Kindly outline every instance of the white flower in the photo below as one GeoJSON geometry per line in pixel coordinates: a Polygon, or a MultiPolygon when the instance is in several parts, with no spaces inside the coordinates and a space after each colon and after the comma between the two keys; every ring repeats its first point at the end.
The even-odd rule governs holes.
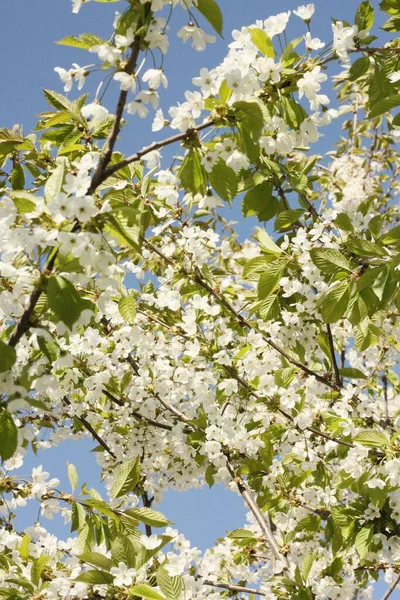
{"type": "Polygon", "coordinates": [[[78,219],[79,221],[84,222],[88,221],[91,218],[98,212],[92,197],[87,195],[75,198],[71,198],[70,211],[71,215],[78,219]]]}
{"type": "Polygon", "coordinates": [[[305,36],[305,45],[308,50],[318,50],[324,47],[326,43],[322,42],[319,38],[312,38],[310,32],[307,32],[305,36]]]}
{"type": "Polygon", "coordinates": [[[276,15],[270,17],[264,21],[264,27],[267,34],[271,38],[283,32],[285,29],[291,14],[289,10],[288,12],[283,12],[276,15]]]}
{"type": "Polygon", "coordinates": [[[70,212],[69,207],[70,201],[68,197],[64,192],[59,192],[55,197],[53,202],[49,203],[48,207],[50,212],[54,218],[56,222],[61,222],[66,219],[70,218],[70,212]]]}
{"type": "Polygon", "coordinates": [[[218,385],[219,389],[223,390],[224,394],[224,395],[229,396],[238,391],[238,382],[234,379],[225,379],[218,385]]]}
{"type": "Polygon", "coordinates": [[[283,69],[283,65],[280,63],[275,63],[273,58],[269,58],[265,59],[260,59],[257,63],[257,67],[259,71],[260,75],[260,80],[264,82],[270,80],[275,83],[279,82],[281,78],[281,73],[283,69]]]}
{"type": "Polygon", "coordinates": [[[148,114],[149,110],[148,109],[139,97],[133,101],[129,103],[127,103],[126,108],[127,112],[130,114],[137,114],[141,118],[145,118],[148,114]]]}
{"type": "Polygon", "coordinates": [[[192,78],[192,84],[201,88],[204,99],[218,92],[218,87],[216,83],[216,79],[215,75],[206,68],[202,68],[200,71],[200,76],[192,78]]]}
{"type": "Polygon", "coordinates": [[[162,109],[158,109],[156,112],[155,118],[154,118],[152,126],[152,131],[158,131],[162,129],[166,124],[166,121],[163,114],[162,109]]]}
{"type": "Polygon", "coordinates": [[[51,520],[53,519],[54,514],[57,514],[60,510],[60,508],[57,500],[53,498],[54,499],[49,499],[44,502],[42,502],[41,507],[41,511],[42,515],[51,520]]]}
{"type": "Polygon", "coordinates": [[[91,126],[94,127],[106,116],[109,114],[108,109],[102,106],[96,101],[82,107],[81,113],[85,119],[90,120],[91,126]]]}
{"type": "Polygon", "coordinates": [[[133,580],[136,575],[136,570],[132,568],[128,568],[126,564],[122,562],[118,562],[118,567],[111,567],[110,573],[115,576],[114,582],[113,583],[116,587],[129,586],[133,583],[133,580]]]}
{"type": "Polygon", "coordinates": [[[115,44],[117,48],[121,48],[129,46],[132,44],[135,38],[135,34],[133,28],[128,28],[125,35],[116,34],[114,40],[115,40],[115,44]]]}
{"type": "Polygon", "coordinates": [[[392,74],[388,75],[389,80],[393,83],[400,81],[400,70],[393,72],[392,74]]]}
{"type": "Polygon", "coordinates": [[[296,10],[293,10],[293,13],[300,18],[307,22],[308,21],[310,20],[315,11],[315,7],[314,4],[310,3],[311,4],[303,5],[299,6],[296,10]]]}
{"type": "Polygon", "coordinates": [[[268,154],[273,154],[276,150],[276,143],[274,139],[270,136],[261,136],[259,140],[260,145],[263,150],[268,154]]]}
{"type": "Polygon", "coordinates": [[[78,197],[85,195],[89,187],[91,182],[91,178],[86,170],[82,170],[77,173],[77,175],[67,174],[65,178],[66,182],[63,186],[64,191],[70,194],[74,194],[78,197]]]}
{"type": "Polygon", "coordinates": [[[149,87],[154,90],[159,88],[162,84],[165,89],[169,85],[166,77],[161,69],[148,69],[144,74],[142,78],[143,82],[148,82],[149,87]]]}
{"type": "Polygon", "coordinates": [[[235,150],[227,160],[226,165],[231,168],[236,172],[240,171],[241,169],[245,169],[249,167],[250,163],[248,159],[244,154],[237,150],[235,150]]]}
{"type": "Polygon", "coordinates": [[[120,82],[120,90],[126,91],[131,90],[134,94],[136,90],[136,79],[135,75],[130,75],[125,72],[118,72],[114,74],[113,80],[120,82]]]}
{"type": "Polygon", "coordinates": [[[74,79],[75,80],[79,81],[77,86],[78,90],[81,90],[85,82],[85,78],[87,73],[86,68],[93,65],[89,65],[86,67],[80,67],[77,63],[73,63],[73,68],[69,69],[68,71],[60,67],[55,67],[53,71],[57,72],[61,80],[64,84],[64,91],[67,92],[71,91],[74,79]]]}
{"type": "Polygon", "coordinates": [[[139,541],[147,550],[152,550],[156,548],[161,544],[162,540],[159,539],[157,535],[153,534],[149,536],[143,535],[140,536],[139,541]]]}
{"type": "Polygon", "coordinates": [[[333,43],[335,52],[342,61],[346,62],[349,60],[347,50],[351,50],[355,49],[355,45],[354,38],[357,34],[358,30],[356,26],[349,27],[344,25],[341,21],[338,21],[332,25],[334,37],[333,43]]]}
{"type": "Polygon", "coordinates": [[[211,151],[204,155],[201,161],[201,162],[207,172],[211,172],[213,168],[217,163],[219,160],[219,153],[216,151],[211,151]]]}
{"type": "Polygon", "coordinates": [[[118,48],[115,47],[108,44],[100,44],[92,46],[89,50],[92,53],[97,53],[99,59],[105,62],[108,62],[112,64],[116,63],[120,59],[122,55],[122,51],[118,48]]]}
{"type": "Polygon", "coordinates": [[[78,13],[83,3],[89,2],[91,0],[72,0],[72,12],[76,14],[78,13]]]}
{"type": "Polygon", "coordinates": [[[192,42],[192,47],[199,51],[203,51],[206,47],[207,43],[213,43],[216,41],[216,37],[212,35],[206,34],[202,29],[191,23],[181,28],[178,33],[178,37],[182,39],[184,43],[189,40],[193,41],[192,42]]]}
{"type": "Polygon", "coordinates": [[[142,158],[146,163],[146,167],[149,169],[159,168],[161,164],[161,155],[159,151],[155,150],[149,152],[142,156],[142,158]]]}

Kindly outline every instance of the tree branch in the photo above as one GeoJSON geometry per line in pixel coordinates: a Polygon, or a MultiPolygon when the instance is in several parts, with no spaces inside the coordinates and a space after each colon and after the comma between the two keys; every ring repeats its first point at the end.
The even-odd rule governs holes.
{"type": "Polygon", "coordinates": [[[249,588],[241,586],[236,585],[210,581],[211,580],[203,580],[203,584],[208,586],[225,589],[231,591],[235,593],[245,593],[252,594],[260,596],[266,596],[266,594],[256,589],[249,588]]]}
{"type": "Polygon", "coordinates": [[[272,553],[276,560],[285,562],[286,568],[289,568],[289,564],[287,558],[282,555],[278,544],[271,529],[269,521],[258,506],[245,482],[239,474],[236,474],[229,457],[228,453],[225,453],[227,468],[240,493],[256,520],[272,553]]]}
{"type": "MultiPolygon", "coordinates": [[[[75,416],[82,424],[85,428],[93,437],[107,453],[115,459],[116,459],[116,455],[115,455],[107,444],[99,435],[92,426],[85,418],[80,416],[75,416]]],[[[71,406],[71,402],[65,397],[62,402],[68,406],[71,406]]]]}
{"type": "Polygon", "coordinates": [[[332,360],[332,364],[334,371],[336,384],[339,388],[342,387],[342,382],[336,358],[335,350],[334,346],[334,342],[330,325],[328,323],[327,326],[327,332],[329,344],[330,351],[332,360]]]}
{"type": "Polygon", "coordinates": [[[151,151],[157,150],[172,144],[176,142],[185,140],[191,137],[195,133],[214,125],[212,119],[201,124],[189,129],[185,132],[174,135],[144,147],[140,150],[120,162],[110,166],[105,172],[105,179],[126,166],[138,160],[151,151]]]}
{"type": "MultiPolygon", "coordinates": [[[[118,135],[121,129],[121,122],[128,94],[128,90],[121,90],[118,101],[115,113],[115,119],[110,133],[104,145],[102,153],[97,167],[93,175],[90,186],[87,193],[91,195],[104,180],[108,177],[107,172],[107,167],[111,161],[112,155],[118,135]]],[[[136,35],[131,46],[131,54],[124,71],[127,75],[132,75],[136,69],[137,61],[140,51],[141,37],[136,35]]]]}
{"type": "Polygon", "coordinates": [[[381,600],[387,600],[395,590],[397,586],[400,582],[400,574],[399,574],[392,583],[384,595],[381,600]]]}

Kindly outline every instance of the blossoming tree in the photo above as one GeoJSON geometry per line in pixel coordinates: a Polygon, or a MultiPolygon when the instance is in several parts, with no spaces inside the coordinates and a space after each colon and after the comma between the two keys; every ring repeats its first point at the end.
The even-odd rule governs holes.
{"type": "MultiPolygon", "coordinates": [[[[169,74],[162,71],[162,57],[168,50],[168,29],[176,9],[187,10],[188,22],[177,35],[201,52],[222,30],[222,14],[215,0],[122,0],[108,41],[92,33],[66,37],[58,43],[89,51],[91,67],[56,68],[67,95],[45,89],[48,109],[40,115],[34,134],[25,135],[17,128],[0,130],[0,227],[1,231],[0,294],[0,460],[0,597],[11,600],[86,598],[168,600],[241,597],[300,600],[343,600],[371,598],[372,583],[384,572],[388,599],[400,580],[400,382],[398,374],[400,291],[400,234],[398,199],[400,116],[391,113],[400,103],[399,0],[381,0],[379,14],[387,17],[378,38],[374,34],[374,9],[368,0],[358,6],[353,23],[333,22],[333,42],[325,43],[314,37],[312,3],[236,30],[224,61],[210,71],[201,68],[184,100],[164,113],[158,107],[169,74]],[[165,490],[195,488],[220,482],[244,499],[249,520],[201,555],[156,508],[165,490]],[[50,430],[50,444],[86,436],[94,440],[108,495],[79,485],[77,468],[67,465],[72,490],[58,490],[59,482],[39,467],[27,478],[18,475],[25,453],[41,451],[43,432],[50,430]],[[18,532],[12,519],[30,500],[38,502],[44,519],[60,511],[71,524],[72,537],[63,542],[48,534],[41,522],[18,532]],[[125,157],[119,150],[119,139],[129,115],[149,120],[158,141],[125,157]],[[120,88],[116,110],[107,109],[107,97],[70,96],[100,64],[103,79],[120,88]],[[241,202],[243,217],[255,216],[260,223],[244,242],[224,216],[223,206],[241,202]],[[313,145],[334,119],[344,132],[327,156],[313,154],[313,145]],[[289,19],[303,19],[304,35],[288,43],[284,32],[289,19]],[[177,157],[171,165],[160,153],[172,144],[177,157]],[[339,109],[330,109],[328,93],[339,97],[339,109]],[[200,28],[197,18],[208,20],[209,33],[200,28]]],[[[85,0],[73,0],[73,12],[78,13],[85,0]]]]}

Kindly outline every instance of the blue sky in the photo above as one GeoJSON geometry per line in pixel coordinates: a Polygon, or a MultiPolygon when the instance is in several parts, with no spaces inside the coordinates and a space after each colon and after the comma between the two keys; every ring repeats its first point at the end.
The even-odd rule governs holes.
{"type": "MultiPolygon", "coordinates": [[[[72,14],[70,0],[1,0],[2,34],[0,38],[0,50],[2,58],[1,83],[0,126],[10,127],[17,123],[23,125],[25,133],[29,133],[37,121],[36,114],[48,110],[41,89],[46,88],[62,92],[62,85],[53,67],[60,66],[68,69],[73,61],[83,65],[94,62],[94,55],[53,43],[66,35],[93,32],[105,38],[110,36],[114,11],[124,6],[124,2],[107,5],[92,2],[84,6],[78,16],[72,14]]],[[[292,10],[306,0],[219,0],[225,19],[225,39],[220,39],[201,53],[196,52],[175,37],[176,30],[188,21],[183,10],[176,11],[170,38],[171,42],[170,52],[166,56],[164,66],[170,86],[162,95],[161,106],[165,108],[183,100],[184,90],[192,88],[191,80],[203,66],[212,68],[224,57],[231,30],[285,10],[292,10]]],[[[160,508],[194,544],[203,549],[226,531],[242,525],[245,513],[240,497],[218,487],[185,493],[169,492],[160,508]]],[[[66,460],[75,463],[79,470],[80,480],[100,489],[100,471],[95,462],[95,455],[88,451],[95,445],[88,441],[76,443],[66,442],[59,448],[40,452],[39,457],[29,457],[25,466],[20,469],[21,474],[28,474],[33,466],[43,463],[52,476],[60,477],[64,489],[69,489],[66,473],[66,460]]],[[[316,12],[312,22],[312,33],[328,42],[331,38],[331,17],[352,21],[358,3],[354,0],[315,0],[316,12]]],[[[151,134],[151,120],[141,121],[132,117],[117,149],[130,154],[152,141],[165,136],[161,133],[151,134]]],[[[293,15],[288,30],[288,40],[303,34],[306,26],[293,15]]],[[[21,524],[28,525],[36,518],[37,507],[31,507],[21,518],[21,524]]],[[[44,524],[57,535],[64,535],[60,521],[52,522],[46,520],[44,524]]],[[[104,102],[112,110],[116,93],[111,90],[104,102]]],[[[326,149],[334,141],[328,133],[320,147],[326,149]]],[[[82,90],[93,93],[99,79],[82,90]]],[[[386,584],[378,586],[376,598],[381,596],[386,584]]],[[[236,219],[240,213],[235,207],[231,215],[236,219]]],[[[377,7],[378,1],[371,0],[377,7]]]]}

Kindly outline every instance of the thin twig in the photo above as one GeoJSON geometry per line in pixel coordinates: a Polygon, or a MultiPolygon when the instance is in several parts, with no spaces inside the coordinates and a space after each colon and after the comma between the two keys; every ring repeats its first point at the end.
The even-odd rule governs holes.
{"type": "Polygon", "coordinates": [[[107,178],[128,165],[138,160],[145,155],[152,151],[160,149],[176,142],[188,139],[195,133],[207,128],[215,124],[211,119],[201,124],[193,127],[183,132],[164,139],[157,142],[154,142],[138,151],[120,162],[110,166],[105,172],[105,178],[107,178]]]}
{"type": "Polygon", "coordinates": [[[395,590],[397,586],[400,582],[400,574],[399,574],[392,583],[384,595],[381,600],[387,600],[395,590]]]}
{"type": "Polygon", "coordinates": [[[245,593],[252,594],[260,596],[266,596],[266,594],[256,589],[230,584],[221,583],[208,580],[203,580],[203,584],[208,586],[225,589],[231,591],[235,593],[245,593]]]}
{"type": "Polygon", "coordinates": [[[275,559],[285,562],[286,568],[289,568],[289,564],[287,558],[282,555],[278,544],[271,529],[269,519],[266,519],[265,516],[254,499],[250,490],[240,475],[235,473],[235,471],[230,461],[229,455],[226,454],[226,466],[241,495],[255,518],[275,559]]]}
{"type": "Polygon", "coordinates": [[[328,323],[327,326],[327,332],[330,350],[332,361],[332,365],[334,370],[335,376],[336,384],[338,387],[342,387],[342,382],[336,358],[336,355],[334,346],[334,342],[330,325],[328,323]]]}
{"type": "MultiPolygon", "coordinates": [[[[116,455],[112,451],[108,445],[99,435],[88,421],[83,417],[79,416],[75,416],[82,424],[85,428],[107,453],[115,459],[116,459],[116,455]]],[[[64,398],[63,403],[68,406],[71,406],[71,402],[66,398],[64,398]]]]}

